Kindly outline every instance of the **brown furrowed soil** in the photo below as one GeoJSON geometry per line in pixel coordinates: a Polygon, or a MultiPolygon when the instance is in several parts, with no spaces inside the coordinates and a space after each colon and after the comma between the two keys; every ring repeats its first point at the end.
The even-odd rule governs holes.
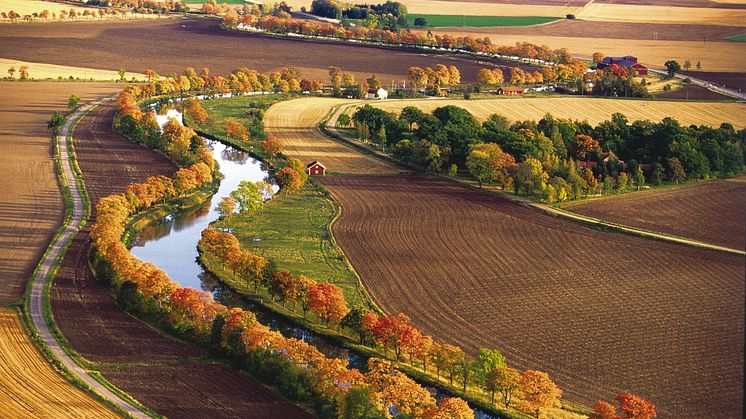
{"type": "Polygon", "coordinates": [[[490,195],[428,177],[326,177],[321,180],[343,206],[342,216],[333,227],[334,234],[374,299],[389,313],[406,312],[424,332],[474,352],[479,346],[499,348],[515,368],[545,370],[560,384],[569,400],[590,404],[600,399],[609,400],[622,391],[631,391],[655,402],[659,417],[740,417],[743,397],[744,266],[742,257],[594,230],[562,219],[550,217],[490,195]]]}
{"type": "Polygon", "coordinates": [[[742,250],[746,250],[746,175],[733,178],[709,181],[663,190],[652,190],[584,201],[567,207],[570,211],[600,219],[617,223],[742,250]]]}
{"type": "Polygon", "coordinates": [[[69,96],[74,93],[85,100],[113,93],[121,88],[111,84],[32,82],[0,82],[0,153],[3,157],[2,169],[3,179],[0,183],[0,273],[0,304],[14,303],[22,296],[27,282],[40,258],[64,217],[62,199],[54,169],[52,134],[47,128],[47,122],[54,111],[65,111],[69,96]]]}
{"type": "Polygon", "coordinates": [[[47,363],[27,336],[15,311],[0,307],[0,403],[2,409],[0,416],[17,418],[26,417],[76,417],[117,418],[116,414],[62,377],[47,363]]]}
{"type": "Polygon", "coordinates": [[[306,164],[318,159],[330,173],[380,174],[400,173],[402,170],[378,159],[366,156],[345,145],[331,139],[319,131],[318,126],[334,106],[350,102],[349,100],[328,98],[318,98],[312,97],[280,102],[271,106],[266,113],[264,120],[266,131],[277,136],[283,143],[283,153],[291,157],[297,158],[306,164]]]}
{"type": "Polygon", "coordinates": [[[678,89],[666,92],[655,93],[655,97],[659,99],[699,100],[728,100],[732,98],[700,86],[691,84],[690,85],[686,85],[678,89]]]}
{"type": "Polygon", "coordinates": [[[131,389],[129,394],[161,414],[170,418],[197,418],[201,417],[220,418],[305,418],[310,416],[291,404],[281,399],[275,394],[250,377],[244,376],[221,365],[211,364],[194,364],[190,365],[174,365],[139,367],[127,367],[103,371],[103,375],[117,386],[131,389]],[[201,396],[198,392],[205,392],[210,394],[209,398],[201,396]],[[195,397],[184,397],[190,393],[195,397]]]}
{"type": "MultiPolygon", "coordinates": [[[[283,411],[294,412],[295,417],[306,416],[304,412],[255,382],[228,370],[201,364],[191,364],[188,358],[201,355],[201,351],[172,339],[161,335],[139,320],[121,311],[109,293],[93,276],[86,260],[90,248],[89,231],[86,227],[76,237],[65,256],[50,293],[53,313],[60,329],[72,347],[85,358],[100,363],[106,372],[122,363],[145,363],[172,360],[181,362],[178,367],[160,369],[152,366],[142,367],[142,373],[158,384],[145,384],[137,375],[111,374],[118,387],[155,410],[170,417],[224,417],[229,402],[237,406],[253,406],[262,410],[271,399],[283,411]]],[[[161,174],[171,175],[177,167],[161,155],[136,144],[112,130],[114,107],[112,103],[93,110],[75,127],[74,138],[77,157],[90,199],[94,206],[101,197],[121,191],[130,183],[143,180],[148,176],[161,174]]],[[[86,225],[91,226],[95,219],[95,213],[86,225]]]]}
{"type": "MultiPolygon", "coordinates": [[[[186,66],[191,66],[198,70],[205,66],[211,69],[212,74],[229,74],[233,69],[244,66],[264,72],[273,71],[289,66],[299,69],[304,77],[328,81],[328,66],[338,66],[346,71],[355,73],[358,80],[376,73],[384,84],[405,80],[410,66],[433,66],[439,63],[456,65],[462,73],[462,81],[475,82],[477,71],[485,65],[475,63],[471,57],[429,56],[418,53],[352,45],[266,37],[245,33],[220,30],[217,21],[204,19],[163,19],[158,21],[133,21],[101,24],[83,22],[74,24],[16,25],[4,26],[0,38],[3,49],[0,55],[4,58],[82,67],[115,70],[123,67],[129,72],[144,73],[147,68],[166,75],[183,71],[186,66]]],[[[493,63],[507,65],[505,61],[494,60],[493,63]]]]}
{"type": "MultiPolygon", "coordinates": [[[[734,89],[739,89],[742,91],[746,92],[746,72],[742,73],[728,72],[693,71],[692,71],[683,72],[681,73],[698,79],[706,80],[714,84],[734,89]]],[[[694,61],[693,65],[697,63],[694,61]]]]}

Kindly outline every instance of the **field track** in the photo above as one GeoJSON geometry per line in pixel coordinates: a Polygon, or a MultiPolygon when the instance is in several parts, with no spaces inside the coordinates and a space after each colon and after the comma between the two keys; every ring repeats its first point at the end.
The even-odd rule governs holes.
{"type": "Polygon", "coordinates": [[[113,418],[118,417],[106,407],[67,381],[52,368],[41,355],[27,336],[15,311],[5,308],[0,308],[0,405],[2,409],[0,416],[17,418],[28,417],[80,417],[113,418]]]}
{"type": "Polygon", "coordinates": [[[607,221],[710,243],[742,250],[746,250],[746,176],[741,176],[735,178],[702,182],[666,190],[653,190],[580,202],[566,207],[570,211],[607,221]]]}
{"type": "Polygon", "coordinates": [[[349,147],[330,139],[319,131],[317,127],[334,106],[350,102],[350,100],[326,98],[305,98],[281,102],[272,105],[266,113],[264,121],[266,131],[279,137],[284,144],[284,153],[291,157],[298,158],[306,164],[314,160],[320,160],[332,173],[377,174],[401,173],[400,169],[375,158],[365,156],[349,147]]]}
{"type": "Polygon", "coordinates": [[[46,247],[61,223],[63,216],[63,203],[55,175],[51,134],[46,125],[53,111],[65,111],[69,95],[75,93],[85,100],[113,93],[120,88],[112,84],[57,83],[43,82],[0,82],[0,119],[2,126],[0,133],[0,153],[3,157],[2,170],[4,178],[0,185],[0,242],[0,305],[15,302],[22,296],[27,282],[46,247]]]}
{"type": "MultiPolygon", "coordinates": [[[[84,357],[101,365],[104,373],[120,368],[118,364],[179,361],[178,367],[160,369],[147,367],[139,374],[111,374],[116,386],[137,398],[161,414],[168,412],[169,417],[213,417],[236,416],[226,414],[228,400],[237,406],[261,411],[269,403],[294,417],[306,417],[306,413],[274,394],[265,390],[260,384],[229,370],[217,370],[212,366],[190,363],[189,358],[202,354],[197,349],[161,335],[142,322],[120,310],[110,295],[91,274],[86,258],[90,248],[89,232],[86,227],[76,236],[64,258],[50,293],[53,312],[59,327],[73,348],[84,357]],[[159,384],[148,388],[142,381],[143,374],[159,384]],[[187,369],[193,372],[187,382],[184,373],[187,369]],[[201,380],[194,377],[209,376],[211,380],[201,380]]],[[[122,190],[128,183],[144,180],[146,176],[173,173],[177,167],[161,155],[136,144],[111,130],[114,108],[110,105],[98,108],[87,115],[78,125],[74,134],[77,157],[89,196],[94,206],[99,198],[122,190]]]]}
{"type": "Polygon", "coordinates": [[[594,230],[440,180],[418,177],[328,177],[321,179],[344,208],[342,216],[333,227],[334,234],[374,299],[389,313],[404,311],[425,332],[473,352],[480,346],[498,347],[514,367],[546,370],[565,390],[567,399],[590,405],[598,399],[610,399],[624,389],[655,401],[660,417],[740,417],[743,391],[744,266],[742,257],[594,230]],[[707,385],[691,385],[694,378],[707,385]]]}
{"type": "Polygon", "coordinates": [[[370,104],[385,110],[399,112],[404,106],[416,106],[424,111],[429,112],[440,106],[453,105],[465,108],[481,120],[487,119],[493,113],[503,115],[513,121],[530,119],[539,120],[548,112],[556,117],[585,120],[593,124],[609,119],[615,111],[624,114],[630,120],[647,119],[658,121],[668,116],[676,118],[682,125],[703,124],[717,127],[723,122],[728,122],[738,129],[746,127],[746,103],[688,102],[652,101],[609,99],[586,97],[550,97],[548,98],[526,98],[471,100],[399,100],[377,101],[370,104]]]}

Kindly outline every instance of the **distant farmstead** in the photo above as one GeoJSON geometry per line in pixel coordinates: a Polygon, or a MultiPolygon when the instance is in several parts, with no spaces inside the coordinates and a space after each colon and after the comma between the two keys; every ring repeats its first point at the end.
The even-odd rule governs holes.
{"type": "Polygon", "coordinates": [[[501,87],[495,92],[499,95],[520,95],[524,93],[524,88],[515,86],[504,86],[506,87],[501,87]]]}
{"type": "Polygon", "coordinates": [[[326,171],[326,167],[318,161],[313,161],[307,165],[307,173],[311,176],[324,176],[326,171]]]}
{"type": "Polygon", "coordinates": [[[378,89],[370,89],[368,90],[367,99],[377,99],[382,100],[387,99],[388,94],[387,90],[383,89],[384,88],[380,88],[378,89]]]}
{"type": "Polygon", "coordinates": [[[597,65],[598,69],[603,69],[612,65],[615,64],[621,67],[625,67],[632,70],[639,75],[648,75],[648,68],[643,65],[638,63],[638,58],[634,56],[629,55],[622,57],[606,57],[597,65]]]}

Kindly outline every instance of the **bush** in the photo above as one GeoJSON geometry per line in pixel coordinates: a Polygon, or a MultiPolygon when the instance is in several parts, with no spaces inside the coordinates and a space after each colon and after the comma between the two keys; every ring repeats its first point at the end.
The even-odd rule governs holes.
{"type": "Polygon", "coordinates": [[[414,20],[414,26],[419,27],[423,27],[427,26],[427,22],[425,18],[421,17],[419,17],[414,20]]]}
{"type": "Polygon", "coordinates": [[[576,16],[573,14],[567,14],[566,17],[566,19],[572,20],[576,19],[576,16]]]}

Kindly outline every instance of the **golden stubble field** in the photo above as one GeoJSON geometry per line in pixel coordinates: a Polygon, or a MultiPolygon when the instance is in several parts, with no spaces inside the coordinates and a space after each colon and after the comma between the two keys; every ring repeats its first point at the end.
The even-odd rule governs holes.
{"type": "Polygon", "coordinates": [[[333,107],[351,102],[346,99],[322,98],[303,98],[277,103],[270,107],[265,116],[264,120],[266,132],[276,135],[284,144],[283,152],[289,156],[297,158],[306,163],[316,160],[321,161],[327,168],[328,172],[339,173],[364,174],[388,174],[401,172],[401,170],[378,159],[366,156],[340,143],[330,139],[318,130],[318,125],[329,113],[333,107]]]}
{"type": "Polygon", "coordinates": [[[738,103],[704,102],[676,102],[609,99],[586,97],[548,97],[546,98],[518,98],[471,100],[448,99],[444,100],[393,100],[370,102],[373,106],[398,113],[405,106],[415,106],[425,111],[429,112],[441,106],[452,105],[467,109],[478,119],[483,120],[495,113],[502,115],[513,121],[530,119],[538,120],[548,113],[560,118],[567,118],[587,121],[593,125],[609,119],[612,114],[618,112],[624,114],[631,121],[642,119],[657,121],[669,116],[677,119],[682,125],[699,124],[718,126],[723,122],[728,122],[738,129],[746,127],[746,104],[738,103]]]}
{"type": "MultiPolygon", "coordinates": [[[[117,71],[111,70],[104,70],[42,63],[38,63],[16,60],[4,58],[0,58],[0,76],[9,76],[7,72],[12,66],[16,71],[13,78],[18,79],[19,75],[18,71],[21,66],[27,66],[30,79],[35,80],[57,79],[60,77],[66,80],[70,77],[83,80],[112,81],[119,80],[119,75],[117,71]]],[[[145,75],[138,73],[133,73],[125,72],[125,79],[129,81],[134,77],[137,81],[145,81],[145,75]]]]}
{"type": "Polygon", "coordinates": [[[0,184],[0,242],[0,304],[13,303],[21,297],[35,266],[61,222],[63,217],[63,202],[55,174],[51,133],[47,129],[47,123],[53,111],[64,111],[70,94],[75,93],[85,100],[114,93],[121,89],[121,85],[90,83],[44,82],[0,82],[0,119],[3,127],[0,131],[0,153],[3,157],[3,180],[0,184]]]}
{"type": "Polygon", "coordinates": [[[14,310],[0,307],[0,405],[2,409],[0,416],[17,418],[26,417],[51,417],[114,418],[118,417],[106,407],[67,381],[49,366],[27,336],[14,310]]]}

